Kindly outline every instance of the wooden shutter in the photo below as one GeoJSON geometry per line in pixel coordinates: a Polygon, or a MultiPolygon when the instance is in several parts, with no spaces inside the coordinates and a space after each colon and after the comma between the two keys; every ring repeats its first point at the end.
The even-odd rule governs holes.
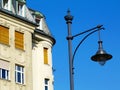
{"type": "Polygon", "coordinates": [[[6,44],[9,45],[9,29],[5,27],[1,26],[0,27],[0,43],[6,44]]]}
{"type": "Polygon", "coordinates": [[[16,31],[15,32],[15,47],[23,50],[24,48],[24,36],[23,38],[24,34],[23,33],[16,31]]]}
{"type": "Polygon", "coordinates": [[[44,48],[44,64],[48,64],[48,48],[44,48]]]}

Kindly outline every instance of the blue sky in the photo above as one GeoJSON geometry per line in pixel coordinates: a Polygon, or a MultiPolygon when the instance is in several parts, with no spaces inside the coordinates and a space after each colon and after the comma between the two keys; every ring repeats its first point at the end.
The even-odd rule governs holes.
{"type": "MultiPolygon", "coordinates": [[[[49,28],[53,35],[56,40],[56,44],[53,48],[53,66],[56,70],[54,73],[54,80],[55,78],[54,85],[54,89],[57,90],[69,90],[69,73],[68,48],[68,44],[66,39],[67,33],[67,26],[64,17],[67,13],[68,7],[71,11],[71,13],[74,17],[72,25],[72,32],[73,36],[75,34],[91,28],[94,27],[99,24],[103,24],[105,28],[105,30],[101,32],[101,38],[103,41],[103,48],[109,53],[113,55],[113,58],[109,61],[103,66],[101,66],[97,63],[90,60],[90,57],[95,54],[98,48],[98,42],[97,44],[98,38],[98,33],[95,33],[85,40],[79,48],[76,54],[74,62],[75,70],[74,78],[75,86],[75,90],[120,90],[120,39],[120,0],[51,0],[53,1],[47,0],[27,0],[27,5],[31,8],[39,11],[43,13],[46,17],[46,21],[49,27],[49,28]]],[[[73,40],[73,51],[75,47],[84,36],[84,35],[73,40]]]]}

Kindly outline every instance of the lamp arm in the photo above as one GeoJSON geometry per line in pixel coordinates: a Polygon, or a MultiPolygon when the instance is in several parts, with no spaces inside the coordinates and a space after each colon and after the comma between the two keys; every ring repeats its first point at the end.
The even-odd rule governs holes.
{"type": "Polygon", "coordinates": [[[101,27],[104,25],[97,25],[97,26],[91,29],[84,31],[72,36],[72,38],[76,37],[85,33],[92,31],[96,29],[104,29],[104,27],[101,27]]]}
{"type": "MultiPolygon", "coordinates": [[[[73,66],[74,64],[74,58],[77,51],[79,47],[87,37],[96,32],[103,29],[104,31],[104,28],[100,28],[98,29],[93,31],[86,35],[80,42],[76,47],[73,54],[72,59],[72,64],[73,66]]],[[[91,30],[87,30],[87,32],[93,30],[93,29],[89,29],[91,30]]],[[[81,34],[86,33],[86,31],[84,32],[81,34]]],[[[73,68],[74,70],[74,67],[72,66],[73,68]]],[[[93,28],[95,29],[97,28],[93,28]]],[[[79,35],[81,35],[80,33],[79,35]]]]}

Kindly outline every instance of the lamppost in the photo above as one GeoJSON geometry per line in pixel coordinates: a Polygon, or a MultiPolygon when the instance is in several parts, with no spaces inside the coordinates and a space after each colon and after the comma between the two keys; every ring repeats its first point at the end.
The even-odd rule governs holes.
{"type": "Polygon", "coordinates": [[[69,59],[69,66],[70,80],[70,90],[74,90],[74,70],[73,72],[74,68],[73,63],[74,63],[74,59],[76,52],[77,51],[79,47],[86,38],[95,32],[97,32],[98,30],[99,35],[98,33],[99,38],[98,43],[99,45],[98,50],[95,55],[92,56],[91,59],[96,62],[98,62],[102,65],[104,65],[106,61],[111,59],[112,57],[113,56],[105,52],[107,51],[103,50],[102,43],[102,42],[100,38],[100,30],[104,30],[103,25],[99,25],[93,28],[82,32],[72,36],[71,31],[71,26],[73,18],[73,17],[74,16],[70,15],[70,11],[68,9],[67,14],[64,18],[66,21],[66,22],[68,29],[68,37],[67,35],[68,45],[69,59]],[[75,50],[72,54],[72,41],[74,38],[83,34],[86,34],[84,33],[89,33],[84,37],[83,38],[80,42],[75,49],[75,50]]]}

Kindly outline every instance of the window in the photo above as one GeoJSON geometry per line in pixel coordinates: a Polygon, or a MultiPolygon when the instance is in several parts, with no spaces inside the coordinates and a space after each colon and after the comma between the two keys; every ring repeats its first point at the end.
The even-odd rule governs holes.
{"type": "Polygon", "coordinates": [[[18,15],[23,16],[25,15],[25,9],[23,0],[19,1],[21,0],[18,0],[17,3],[17,9],[18,15]]]}
{"type": "Polygon", "coordinates": [[[15,68],[15,82],[17,83],[24,84],[24,67],[22,66],[16,65],[15,68]]]}
{"type": "Polygon", "coordinates": [[[15,47],[19,49],[22,49],[23,51],[24,47],[24,34],[20,32],[16,31],[15,32],[15,47]]]}
{"type": "Polygon", "coordinates": [[[0,67],[0,78],[8,80],[8,70],[4,69],[1,69],[0,67]]]}
{"type": "Polygon", "coordinates": [[[8,0],[3,0],[3,8],[8,10],[8,0]]]}
{"type": "Polygon", "coordinates": [[[48,64],[48,48],[44,48],[44,64],[48,64]]]}
{"type": "Polygon", "coordinates": [[[45,79],[44,84],[45,82],[45,90],[49,90],[49,79],[45,79]]]}
{"type": "Polygon", "coordinates": [[[5,27],[0,25],[0,43],[6,44],[9,45],[9,29],[5,27]]]}
{"type": "Polygon", "coordinates": [[[9,62],[1,60],[0,61],[0,78],[4,79],[9,80],[9,62]]]}
{"type": "Polygon", "coordinates": [[[11,3],[10,5],[11,1],[12,0],[2,0],[2,8],[7,9],[5,10],[10,10],[11,8],[11,3]]]}
{"type": "Polygon", "coordinates": [[[23,5],[19,3],[18,4],[18,14],[22,16],[23,16],[23,5]]]}

